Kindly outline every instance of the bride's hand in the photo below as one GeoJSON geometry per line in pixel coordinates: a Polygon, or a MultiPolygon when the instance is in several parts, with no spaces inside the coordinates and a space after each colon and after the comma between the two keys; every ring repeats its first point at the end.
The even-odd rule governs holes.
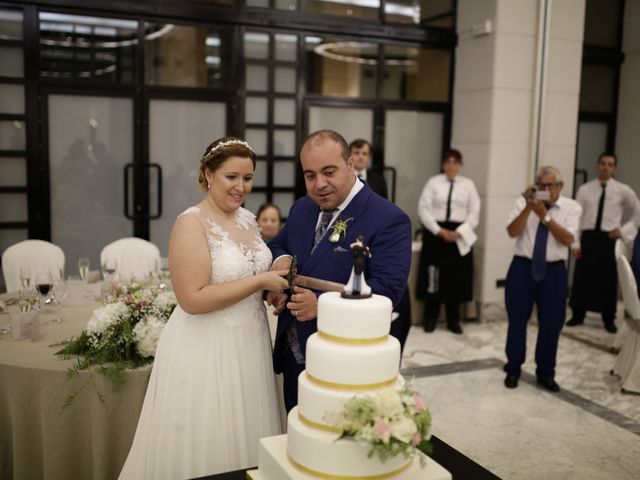
{"type": "Polygon", "coordinates": [[[261,274],[261,281],[262,289],[271,292],[277,293],[281,293],[285,290],[289,288],[288,282],[285,277],[288,275],[289,271],[287,270],[271,270],[273,271],[268,271],[261,274]]]}

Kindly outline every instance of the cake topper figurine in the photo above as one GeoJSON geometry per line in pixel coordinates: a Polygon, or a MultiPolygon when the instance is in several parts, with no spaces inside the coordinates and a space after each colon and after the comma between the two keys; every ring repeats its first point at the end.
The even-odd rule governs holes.
{"type": "Polygon", "coordinates": [[[366,283],[364,276],[364,272],[366,264],[366,259],[371,257],[371,253],[369,247],[364,244],[363,236],[360,235],[350,246],[352,250],[353,260],[353,268],[349,280],[344,289],[341,297],[348,298],[368,298],[372,296],[371,290],[370,286],[366,283]]]}

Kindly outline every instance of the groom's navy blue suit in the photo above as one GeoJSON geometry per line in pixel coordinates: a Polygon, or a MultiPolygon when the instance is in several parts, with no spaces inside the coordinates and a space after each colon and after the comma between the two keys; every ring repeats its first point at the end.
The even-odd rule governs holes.
{"type": "MultiPolygon", "coordinates": [[[[290,211],[285,225],[276,237],[269,244],[274,260],[281,255],[297,256],[298,274],[343,283],[347,283],[354,263],[350,246],[360,234],[371,251],[364,277],[374,293],[389,297],[395,306],[400,300],[406,288],[411,259],[412,229],[410,219],[399,207],[377,195],[365,184],[344,210],[340,212],[338,219],[348,220],[346,235],[337,243],[330,242],[331,228],[319,243],[315,251],[311,254],[320,208],[308,195],[295,202],[290,211]]],[[[284,390],[285,402],[288,411],[297,404],[297,377],[304,368],[304,364],[298,364],[289,349],[286,332],[291,322],[295,322],[301,353],[305,355],[306,340],[318,329],[316,319],[308,321],[297,321],[287,308],[278,319],[273,359],[275,373],[284,373],[284,390]]]]}

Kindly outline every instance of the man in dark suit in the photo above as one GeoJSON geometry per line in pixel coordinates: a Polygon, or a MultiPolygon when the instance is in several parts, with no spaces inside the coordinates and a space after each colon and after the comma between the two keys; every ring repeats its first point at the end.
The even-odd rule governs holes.
{"type": "MultiPolygon", "coordinates": [[[[394,305],[398,304],[405,290],[410,267],[412,234],[410,219],[401,209],[372,192],[368,185],[357,180],[346,141],[337,133],[326,129],[312,134],[304,141],[300,156],[308,196],[298,199],[291,208],[286,224],[269,245],[275,260],[271,269],[288,269],[293,255],[297,257],[299,274],[344,283],[348,281],[353,264],[350,246],[361,235],[372,253],[365,270],[365,278],[374,293],[389,297],[394,305]],[[347,225],[343,234],[336,234],[341,229],[332,229],[337,224],[347,225]]],[[[275,306],[279,315],[273,356],[275,373],[283,373],[285,405],[288,411],[297,404],[297,377],[305,368],[305,351],[307,338],[317,330],[317,296],[322,293],[296,286],[288,302],[284,295],[270,292],[266,300],[275,306]]]]}
{"type": "Polygon", "coordinates": [[[356,139],[349,144],[350,155],[353,160],[353,167],[358,177],[369,185],[374,192],[388,200],[387,186],[383,175],[375,170],[369,169],[371,162],[371,146],[366,140],[360,139],[356,139]]]}

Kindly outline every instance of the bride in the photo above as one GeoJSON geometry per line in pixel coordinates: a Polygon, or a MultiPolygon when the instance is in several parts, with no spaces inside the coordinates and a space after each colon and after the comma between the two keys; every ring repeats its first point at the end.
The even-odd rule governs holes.
{"type": "Polygon", "coordinates": [[[225,137],[211,143],[200,162],[200,187],[208,193],[201,203],[188,209],[178,217],[172,229],[169,251],[171,277],[178,304],[162,333],[133,444],[120,476],[121,479],[185,479],[255,466],[258,462],[259,438],[280,433],[280,423],[275,381],[272,371],[270,335],[262,295],[263,290],[281,291],[287,288],[286,271],[269,272],[271,253],[261,239],[253,214],[240,206],[251,191],[256,155],[247,143],[232,137],[225,137]]]}

